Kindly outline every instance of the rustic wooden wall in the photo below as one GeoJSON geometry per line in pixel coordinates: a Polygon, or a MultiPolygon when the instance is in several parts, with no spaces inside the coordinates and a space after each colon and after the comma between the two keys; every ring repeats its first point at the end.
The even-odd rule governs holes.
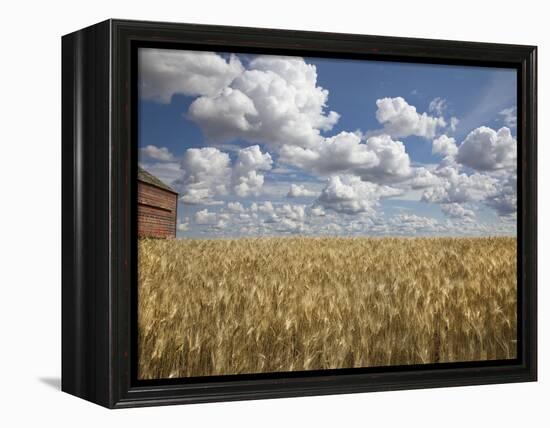
{"type": "Polygon", "coordinates": [[[177,209],[177,194],[168,191],[144,182],[138,181],[138,237],[168,238],[174,238],[176,233],[177,209]]]}

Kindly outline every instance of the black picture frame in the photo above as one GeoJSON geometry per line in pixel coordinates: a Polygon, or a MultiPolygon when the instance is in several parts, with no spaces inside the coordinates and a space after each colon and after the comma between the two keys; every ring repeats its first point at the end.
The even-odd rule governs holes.
{"type": "Polygon", "coordinates": [[[62,390],[103,406],[112,408],[269,398],[532,381],[537,380],[537,89],[537,48],[528,46],[233,27],[115,20],[108,20],[62,37],[62,390]],[[435,364],[365,369],[344,369],[313,372],[280,373],[275,375],[225,376],[205,378],[197,382],[163,380],[138,383],[136,376],[136,209],[135,205],[137,156],[135,144],[137,103],[135,90],[136,46],[158,46],[204,50],[248,52],[438,64],[452,64],[515,68],[518,73],[518,354],[517,360],[435,364]]]}

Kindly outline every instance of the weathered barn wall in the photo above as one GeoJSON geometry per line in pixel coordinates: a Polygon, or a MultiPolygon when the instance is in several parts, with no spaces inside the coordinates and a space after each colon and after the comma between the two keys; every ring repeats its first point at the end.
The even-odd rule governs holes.
{"type": "Polygon", "coordinates": [[[168,238],[173,238],[176,234],[177,208],[177,194],[150,184],[138,180],[138,237],[168,238]]]}

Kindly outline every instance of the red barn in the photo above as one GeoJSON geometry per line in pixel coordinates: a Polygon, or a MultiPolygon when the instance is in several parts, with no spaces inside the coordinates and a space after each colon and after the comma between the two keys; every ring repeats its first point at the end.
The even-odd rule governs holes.
{"type": "Polygon", "coordinates": [[[138,167],[138,237],[163,238],[174,238],[176,234],[177,211],[178,193],[160,180],[140,167],[138,167]]]}

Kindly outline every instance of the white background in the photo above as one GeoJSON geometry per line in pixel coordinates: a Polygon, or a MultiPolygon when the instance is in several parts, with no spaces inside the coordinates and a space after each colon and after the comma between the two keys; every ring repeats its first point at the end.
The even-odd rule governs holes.
{"type": "Polygon", "coordinates": [[[550,55],[548,14],[542,1],[385,1],[374,2],[341,0],[328,2],[207,0],[181,1],[82,1],[60,2],[51,1],[5,1],[1,3],[0,130],[1,248],[0,281],[0,425],[8,427],[42,425],[91,427],[104,426],[146,427],[180,426],[379,426],[468,427],[549,426],[550,376],[547,365],[550,343],[547,331],[550,320],[546,280],[549,275],[548,263],[540,262],[548,256],[549,208],[547,187],[550,183],[550,170],[544,166],[549,157],[548,139],[550,55]],[[60,181],[60,36],[110,17],[136,19],[265,27],[539,45],[539,243],[539,341],[540,381],[536,383],[377,393],[109,411],[60,392],[60,218],[61,214],[60,181]]]}

